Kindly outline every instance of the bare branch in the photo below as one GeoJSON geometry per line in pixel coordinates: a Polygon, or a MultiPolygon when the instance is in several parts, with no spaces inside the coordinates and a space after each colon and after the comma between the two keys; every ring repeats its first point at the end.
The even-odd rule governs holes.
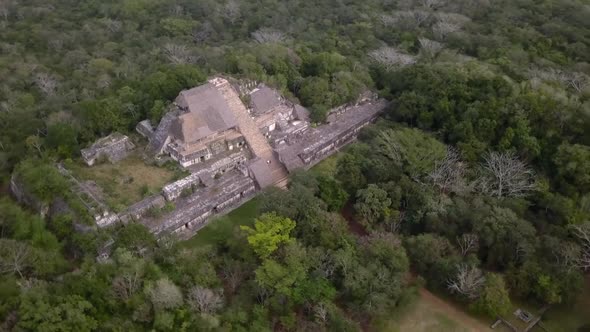
{"type": "Polygon", "coordinates": [[[262,44],[267,43],[279,43],[283,42],[286,38],[283,32],[269,28],[262,28],[252,33],[252,36],[255,41],[262,44]]]}
{"type": "Polygon", "coordinates": [[[481,288],[485,282],[485,278],[481,270],[473,265],[469,266],[462,264],[457,266],[457,274],[452,278],[448,280],[447,285],[448,289],[453,293],[461,294],[471,300],[475,300],[479,297],[481,288]]]}
{"type": "Polygon", "coordinates": [[[590,270],[590,221],[580,225],[571,225],[570,227],[572,228],[577,239],[580,244],[580,253],[575,262],[576,266],[586,271],[590,270]]]}
{"type": "Polygon", "coordinates": [[[452,147],[448,147],[446,155],[443,159],[437,162],[434,169],[427,177],[434,185],[440,189],[441,194],[459,188],[463,182],[463,176],[465,172],[465,165],[460,159],[458,151],[452,147]]]}
{"type": "Polygon", "coordinates": [[[433,32],[436,37],[440,40],[444,40],[450,34],[460,30],[466,23],[470,21],[470,18],[460,14],[450,13],[437,13],[437,21],[432,27],[433,32]]]}
{"type": "Polygon", "coordinates": [[[321,324],[326,324],[328,320],[328,311],[326,305],[323,303],[319,303],[313,307],[314,316],[318,322],[323,323],[321,324]]]}
{"type": "Polygon", "coordinates": [[[420,52],[422,56],[431,59],[435,58],[443,49],[445,45],[439,42],[424,38],[419,38],[420,48],[420,52]]]}
{"type": "Polygon", "coordinates": [[[584,73],[578,72],[569,72],[563,71],[559,69],[550,68],[545,70],[538,68],[534,68],[529,70],[529,76],[532,78],[537,78],[544,81],[552,81],[557,82],[561,84],[565,87],[569,87],[573,89],[579,93],[583,91],[590,83],[590,77],[584,73]]]}
{"type": "Polygon", "coordinates": [[[223,304],[223,297],[219,294],[210,289],[199,286],[193,286],[188,292],[187,301],[193,310],[199,313],[207,314],[211,314],[217,311],[222,308],[223,304]]]}
{"type": "Polygon", "coordinates": [[[414,57],[400,52],[394,48],[390,47],[382,47],[382,48],[369,52],[369,57],[374,61],[384,66],[388,70],[392,70],[392,69],[406,66],[414,64],[416,61],[414,57]]]}
{"type": "Polygon", "coordinates": [[[461,236],[462,237],[457,237],[456,240],[461,252],[461,256],[465,256],[471,252],[476,251],[479,247],[479,238],[476,234],[470,233],[466,233],[461,236]]]}
{"type": "Polygon", "coordinates": [[[236,23],[241,16],[241,9],[238,1],[232,0],[231,0],[227,2],[227,4],[223,7],[222,12],[222,16],[233,25],[234,24],[236,23]]]}
{"type": "Polygon", "coordinates": [[[187,64],[193,62],[194,58],[189,51],[185,45],[181,45],[177,44],[168,43],[163,46],[163,51],[166,56],[171,63],[176,64],[187,64]]]}
{"type": "Polygon", "coordinates": [[[0,274],[17,274],[24,279],[24,274],[27,269],[31,267],[32,261],[32,254],[28,245],[19,241],[6,239],[0,239],[0,274]]]}
{"type": "Polygon", "coordinates": [[[58,84],[56,79],[52,76],[46,73],[41,72],[36,75],[34,81],[35,83],[38,87],[45,95],[49,96],[53,96],[56,92],[58,84]]]}
{"type": "Polygon", "coordinates": [[[495,152],[490,152],[484,158],[484,162],[482,166],[482,174],[476,182],[477,187],[482,193],[499,198],[506,197],[522,197],[527,195],[536,188],[533,170],[525,163],[519,160],[515,154],[510,152],[505,153],[495,152]]]}

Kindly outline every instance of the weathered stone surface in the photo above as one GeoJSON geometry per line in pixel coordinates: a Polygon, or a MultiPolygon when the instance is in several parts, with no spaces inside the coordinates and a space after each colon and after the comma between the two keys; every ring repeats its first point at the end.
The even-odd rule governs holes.
{"type": "Polygon", "coordinates": [[[97,141],[88,148],[80,150],[83,159],[88,166],[94,165],[97,160],[101,158],[106,158],[112,163],[118,162],[128,156],[129,152],[130,151],[135,148],[135,146],[128,137],[119,133],[112,133],[112,134],[97,141]]]}
{"type": "Polygon", "coordinates": [[[200,187],[191,195],[183,198],[179,198],[176,202],[176,209],[172,212],[165,215],[160,218],[154,219],[145,218],[142,222],[156,234],[175,232],[193,232],[202,227],[206,222],[209,217],[226,211],[232,208],[251,197],[256,190],[254,182],[250,177],[246,176],[241,172],[237,170],[231,170],[219,178],[209,187],[200,187]]]}
{"type": "Polygon", "coordinates": [[[222,174],[246,162],[248,158],[244,151],[239,151],[217,160],[201,166],[206,166],[195,170],[194,173],[184,178],[164,186],[162,193],[166,200],[171,201],[175,200],[188,190],[194,190],[200,186],[209,186],[213,179],[218,174],[222,174]]]}
{"type": "Polygon", "coordinates": [[[384,100],[378,100],[373,102],[369,102],[358,106],[351,106],[341,112],[338,116],[334,116],[329,123],[309,130],[303,138],[289,145],[280,146],[277,150],[280,159],[290,173],[299,168],[308,168],[336,151],[356,138],[360,129],[375,120],[380,113],[387,107],[388,103],[384,100]]]}
{"type": "Polygon", "coordinates": [[[129,207],[123,212],[118,215],[120,220],[125,223],[132,221],[138,221],[152,209],[161,209],[166,205],[166,201],[163,195],[158,194],[147,197],[140,201],[134,204],[129,207]]]}
{"type": "Polygon", "coordinates": [[[138,123],[136,127],[136,131],[144,137],[150,141],[152,140],[152,136],[154,135],[154,129],[151,123],[151,121],[146,119],[138,123]]]}

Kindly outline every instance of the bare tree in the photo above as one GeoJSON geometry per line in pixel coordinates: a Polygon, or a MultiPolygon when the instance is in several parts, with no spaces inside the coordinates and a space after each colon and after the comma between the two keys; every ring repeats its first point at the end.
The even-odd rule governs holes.
{"type": "Polygon", "coordinates": [[[193,29],[192,33],[193,41],[198,44],[202,43],[208,40],[213,32],[214,31],[212,26],[210,22],[208,21],[202,24],[197,28],[193,29]]]}
{"type": "Polygon", "coordinates": [[[435,58],[443,49],[445,45],[441,43],[436,41],[424,38],[419,38],[420,48],[420,52],[422,56],[431,59],[435,58]]]}
{"type": "Polygon", "coordinates": [[[548,81],[553,81],[558,82],[565,87],[569,87],[573,89],[579,93],[583,91],[590,83],[590,77],[584,73],[578,72],[568,72],[558,69],[551,68],[545,70],[538,68],[533,68],[529,70],[529,77],[533,78],[537,78],[541,80],[548,81]]]}
{"type": "Polygon", "coordinates": [[[397,11],[389,15],[385,14],[380,16],[380,20],[382,24],[388,27],[394,27],[405,30],[409,30],[414,29],[421,26],[431,17],[431,13],[427,11],[423,10],[409,10],[407,11],[397,11]]]}
{"type": "Polygon", "coordinates": [[[163,278],[158,280],[146,290],[149,296],[153,305],[157,310],[164,309],[173,309],[178,307],[183,304],[183,299],[182,294],[180,290],[174,283],[167,279],[163,278]]]}
{"type": "Polygon", "coordinates": [[[590,270],[590,222],[586,222],[586,223],[578,225],[574,225],[570,226],[573,230],[575,235],[580,243],[580,253],[575,262],[576,266],[586,271],[590,270]]]}
{"type": "Polygon", "coordinates": [[[240,262],[233,260],[229,260],[224,263],[222,267],[221,272],[223,278],[227,283],[230,293],[230,294],[234,293],[237,288],[244,279],[246,275],[246,271],[242,267],[240,262]]]}
{"type": "Polygon", "coordinates": [[[390,47],[383,47],[379,49],[374,50],[369,53],[369,57],[374,61],[384,66],[388,70],[392,70],[392,69],[406,66],[414,64],[416,61],[414,57],[401,52],[394,48],[390,47]]]}
{"type": "Polygon", "coordinates": [[[122,27],[122,22],[120,21],[108,18],[105,18],[100,21],[105,25],[105,27],[112,33],[116,33],[120,31],[122,27]]]}
{"type": "Polygon", "coordinates": [[[237,22],[237,21],[241,16],[241,11],[240,6],[238,1],[234,0],[229,0],[225,5],[222,10],[222,16],[233,25],[237,22]]]}
{"type": "Polygon", "coordinates": [[[517,156],[511,152],[491,152],[486,154],[481,170],[482,174],[476,181],[476,185],[482,193],[499,198],[506,197],[524,197],[536,188],[533,170],[525,163],[519,160],[517,156]]]}
{"type": "Polygon", "coordinates": [[[477,299],[480,295],[480,291],[485,282],[485,278],[481,270],[473,265],[461,264],[457,266],[457,272],[455,276],[447,281],[447,288],[453,293],[457,293],[466,297],[471,300],[477,299]]]}
{"type": "Polygon", "coordinates": [[[34,81],[37,86],[45,95],[49,96],[53,96],[56,92],[58,84],[56,79],[52,76],[46,73],[43,72],[39,72],[41,73],[36,74],[34,80],[34,81]]]}
{"type": "Polygon", "coordinates": [[[465,172],[465,165],[460,159],[460,155],[456,149],[452,147],[447,147],[447,152],[445,157],[436,163],[434,168],[427,177],[433,185],[439,188],[441,194],[454,189],[460,187],[463,182],[463,176],[465,172]]]}
{"type": "Polygon", "coordinates": [[[286,38],[283,32],[274,29],[268,28],[262,28],[252,33],[252,36],[255,41],[262,44],[265,43],[279,43],[283,42],[286,38]]]}
{"type": "Polygon", "coordinates": [[[470,18],[460,14],[452,13],[437,13],[437,21],[432,27],[433,32],[436,37],[440,40],[444,40],[450,34],[459,31],[466,23],[470,21],[470,18]]]}
{"type": "Polygon", "coordinates": [[[440,8],[441,7],[445,4],[445,1],[443,0],[422,0],[420,1],[422,5],[422,6],[428,9],[432,9],[431,10],[440,8]]]}
{"type": "Polygon", "coordinates": [[[170,9],[170,14],[173,16],[180,17],[184,15],[184,9],[181,5],[175,4],[170,9]]]}
{"type": "Polygon", "coordinates": [[[177,44],[168,43],[163,46],[163,51],[166,56],[171,63],[176,64],[187,64],[192,62],[193,58],[190,52],[186,46],[177,44]]]}
{"type": "Polygon", "coordinates": [[[327,306],[323,303],[319,303],[313,307],[313,310],[314,316],[318,322],[323,323],[321,324],[326,324],[328,320],[328,313],[327,306]]]}
{"type": "Polygon", "coordinates": [[[217,311],[222,308],[223,304],[223,297],[219,294],[210,289],[199,286],[194,286],[189,289],[187,297],[187,301],[193,310],[199,313],[207,314],[211,314],[217,311]]]}
{"type": "Polygon", "coordinates": [[[476,234],[470,233],[466,233],[461,236],[462,237],[457,237],[456,240],[460,250],[462,256],[465,256],[471,252],[476,251],[479,247],[479,238],[476,234]]]}
{"type": "Polygon", "coordinates": [[[0,273],[5,274],[17,274],[24,279],[24,274],[27,269],[31,267],[33,259],[33,256],[28,245],[25,243],[9,239],[0,239],[0,273]]]}
{"type": "Polygon", "coordinates": [[[116,297],[125,301],[129,299],[140,290],[143,282],[142,274],[139,269],[135,269],[135,271],[129,271],[120,276],[114,278],[112,282],[112,290],[116,297]]]}

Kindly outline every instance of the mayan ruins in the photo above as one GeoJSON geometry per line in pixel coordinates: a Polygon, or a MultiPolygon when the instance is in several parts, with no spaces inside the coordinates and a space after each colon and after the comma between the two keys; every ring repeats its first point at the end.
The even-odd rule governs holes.
{"type": "MultiPolygon", "coordinates": [[[[165,185],[160,192],[148,196],[117,213],[112,212],[98,199],[101,195],[95,184],[79,181],[60,165],[60,172],[68,177],[94,217],[97,225],[103,227],[118,223],[141,222],[157,235],[174,233],[186,238],[204,226],[213,216],[228,212],[255,196],[257,192],[271,186],[285,187],[289,174],[296,170],[309,168],[354,140],[362,127],[372,122],[389,104],[372,92],[363,93],[355,102],[331,110],[325,124],[312,126],[309,119],[309,112],[303,107],[286,99],[276,90],[262,83],[237,81],[216,76],[204,84],[181,92],[157,125],[145,120],[137,124],[136,131],[148,141],[146,152],[156,163],[174,162],[190,174],[165,185]],[[174,207],[162,213],[152,213],[163,209],[167,206],[174,207]]],[[[116,132],[99,140],[90,147],[82,151],[83,160],[89,167],[100,161],[115,163],[124,159],[135,147],[128,137],[116,132]]]]}

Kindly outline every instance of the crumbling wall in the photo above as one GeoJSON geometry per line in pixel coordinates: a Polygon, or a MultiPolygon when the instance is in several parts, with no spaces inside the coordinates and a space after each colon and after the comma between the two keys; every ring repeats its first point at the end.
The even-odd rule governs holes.
{"type": "Polygon", "coordinates": [[[112,163],[117,162],[127,157],[130,151],[136,147],[127,136],[118,133],[114,133],[106,137],[100,139],[93,144],[88,148],[81,150],[82,159],[90,166],[94,165],[99,158],[107,158],[112,163]]]}
{"type": "Polygon", "coordinates": [[[134,204],[129,207],[123,212],[119,214],[119,218],[122,222],[127,223],[131,221],[138,221],[143,217],[152,209],[162,209],[166,205],[166,201],[163,195],[157,194],[148,197],[134,204]]]}

